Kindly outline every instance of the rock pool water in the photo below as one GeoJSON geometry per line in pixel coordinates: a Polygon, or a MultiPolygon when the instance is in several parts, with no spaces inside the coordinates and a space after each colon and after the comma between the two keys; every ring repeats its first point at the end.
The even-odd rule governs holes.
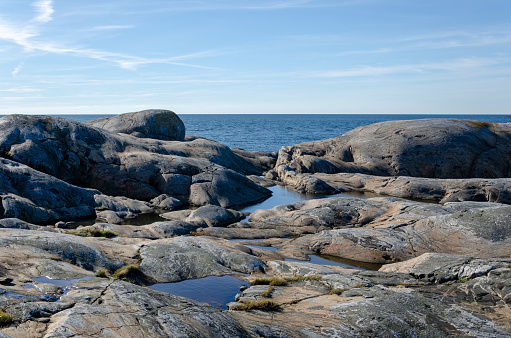
{"type": "MultiPolygon", "coordinates": [[[[251,213],[258,209],[270,209],[278,205],[288,204],[310,199],[316,199],[330,197],[337,197],[346,196],[366,198],[380,196],[372,193],[363,193],[357,192],[341,193],[332,195],[320,194],[314,194],[300,193],[288,187],[281,185],[277,185],[267,188],[272,191],[272,196],[262,202],[240,208],[239,211],[251,213]]],[[[247,222],[247,219],[243,220],[247,222]]]]}
{"type": "Polygon", "coordinates": [[[371,263],[361,262],[335,256],[317,254],[319,255],[307,255],[311,260],[306,261],[291,259],[286,258],[285,261],[304,262],[322,265],[340,266],[349,268],[353,268],[361,270],[373,270],[375,271],[382,267],[382,264],[371,263]]]}
{"type": "Polygon", "coordinates": [[[180,282],[170,283],[161,283],[148,286],[152,289],[170,294],[184,297],[215,306],[223,309],[227,309],[226,305],[230,302],[234,302],[236,294],[240,293],[240,286],[248,286],[249,284],[233,276],[226,275],[224,276],[211,276],[197,279],[185,280],[180,282]]]}

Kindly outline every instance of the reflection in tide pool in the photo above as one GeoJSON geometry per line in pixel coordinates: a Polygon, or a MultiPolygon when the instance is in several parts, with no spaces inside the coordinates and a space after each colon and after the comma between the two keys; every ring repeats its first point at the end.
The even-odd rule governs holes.
{"type": "Polygon", "coordinates": [[[310,260],[306,261],[291,259],[286,258],[285,261],[304,262],[322,265],[340,266],[348,268],[352,268],[362,270],[371,270],[376,271],[383,265],[381,264],[361,262],[335,256],[327,255],[309,255],[310,260]]]}
{"type": "Polygon", "coordinates": [[[365,198],[373,197],[377,197],[378,194],[357,192],[341,193],[332,195],[320,194],[314,194],[300,193],[288,187],[280,185],[267,188],[272,192],[272,196],[262,202],[241,208],[239,211],[251,213],[258,209],[270,209],[278,205],[288,204],[311,199],[317,199],[329,197],[338,197],[345,196],[365,198]]]}
{"type": "Polygon", "coordinates": [[[246,245],[246,246],[259,249],[270,251],[278,251],[278,248],[273,247],[269,246],[264,246],[250,245],[246,245]]]}
{"type": "Polygon", "coordinates": [[[159,283],[148,287],[151,289],[191,299],[218,307],[223,309],[227,309],[226,305],[230,302],[234,302],[236,294],[240,292],[240,287],[244,285],[248,287],[248,283],[241,280],[233,276],[225,275],[227,276],[211,276],[203,278],[187,280],[174,283],[159,283]]]}
{"type": "Polygon", "coordinates": [[[321,198],[326,197],[343,196],[343,194],[331,195],[319,195],[311,194],[299,193],[287,187],[279,185],[267,188],[272,192],[272,196],[265,200],[257,204],[256,204],[241,208],[240,211],[245,212],[249,212],[251,213],[258,209],[270,209],[278,205],[288,204],[304,200],[311,199],[321,198]]]}

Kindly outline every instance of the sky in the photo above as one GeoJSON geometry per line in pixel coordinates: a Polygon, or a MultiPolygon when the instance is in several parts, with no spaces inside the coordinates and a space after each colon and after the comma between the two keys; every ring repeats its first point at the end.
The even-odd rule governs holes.
{"type": "Polygon", "coordinates": [[[261,114],[504,114],[511,115],[511,0],[438,0],[421,1],[399,0],[38,0],[1,0],[0,8],[0,114],[117,114],[153,108],[171,110],[179,114],[261,114]]]}

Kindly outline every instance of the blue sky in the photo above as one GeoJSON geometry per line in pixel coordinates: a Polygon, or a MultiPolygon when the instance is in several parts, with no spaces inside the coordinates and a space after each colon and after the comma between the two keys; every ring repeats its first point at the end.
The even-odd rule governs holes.
{"type": "Polygon", "coordinates": [[[511,0],[445,0],[441,1],[377,0],[89,0],[2,0],[0,4],[0,114],[115,114],[151,108],[170,109],[179,114],[192,113],[303,113],[464,114],[511,114],[511,0]]]}

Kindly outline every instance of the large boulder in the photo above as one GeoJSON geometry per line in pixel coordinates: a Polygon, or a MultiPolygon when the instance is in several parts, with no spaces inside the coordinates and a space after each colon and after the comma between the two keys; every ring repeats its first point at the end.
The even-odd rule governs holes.
{"type": "Polygon", "coordinates": [[[37,116],[9,115],[0,119],[0,153],[2,157],[11,159],[73,184],[98,190],[108,195],[121,196],[148,201],[164,194],[171,195],[183,202],[195,205],[213,204],[225,207],[249,203],[263,199],[272,193],[248,179],[243,175],[258,173],[258,169],[233,153],[229,148],[213,141],[199,139],[183,142],[144,139],[113,133],[64,118],[37,116]]]}
{"type": "Polygon", "coordinates": [[[262,272],[266,266],[260,259],[249,254],[250,249],[238,244],[212,238],[202,237],[197,238],[191,237],[180,237],[178,238],[149,243],[141,248],[140,253],[142,259],[140,270],[146,275],[158,282],[175,282],[183,280],[211,276],[230,275],[238,273],[247,273],[262,272]]]}
{"type": "Polygon", "coordinates": [[[424,119],[422,120],[396,121],[387,121],[357,128],[339,137],[321,141],[310,142],[284,147],[280,150],[276,166],[287,165],[290,169],[299,173],[327,173],[354,172],[385,176],[405,176],[439,178],[466,178],[475,177],[488,178],[511,177],[510,163],[511,157],[511,124],[495,124],[477,121],[446,119],[424,119]]]}
{"type": "Polygon", "coordinates": [[[135,213],[148,213],[154,210],[146,203],[125,198],[107,196],[96,190],[77,187],[47,174],[42,173],[27,166],[7,159],[0,158],[0,218],[18,218],[28,222],[39,223],[46,223],[58,220],[68,220],[96,216],[96,208],[107,208],[113,211],[121,211],[135,213]]]}
{"type": "Polygon", "coordinates": [[[136,137],[157,139],[173,141],[183,141],[185,137],[185,126],[181,119],[173,112],[168,110],[152,109],[142,111],[117,115],[113,117],[105,117],[86,122],[86,124],[104,129],[116,133],[130,134],[136,137]]]}

